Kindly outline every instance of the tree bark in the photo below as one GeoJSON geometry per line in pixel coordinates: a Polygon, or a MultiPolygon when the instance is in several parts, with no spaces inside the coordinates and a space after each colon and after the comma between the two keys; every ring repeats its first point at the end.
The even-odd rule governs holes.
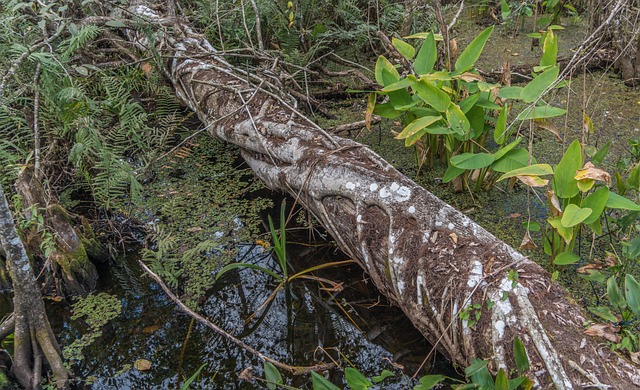
{"type": "Polygon", "coordinates": [[[43,301],[30,262],[23,245],[17,233],[9,207],[3,191],[0,185],[0,242],[6,255],[6,263],[14,286],[14,312],[13,316],[14,344],[14,361],[12,367],[12,371],[20,385],[28,389],[38,388],[41,380],[40,374],[43,356],[47,361],[55,375],[57,388],[66,388],[68,384],[68,374],[62,363],[60,351],[47,318],[43,301]]]}
{"type": "MultiPolygon", "coordinates": [[[[44,210],[44,222],[49,230],[54,233],[54,243],[55,247],[48,256],[55,277],[56,289],[60,295],[86,295],[95,288],[98,276],[96,268],[89,259],[83,240],[74,227],[66,210],[60,205],[46,196],[40,180],[36,178],[31,168],[26,168],[20,174],[16,182],[16,190],[22,197],[25,208],[34,207],[44,210]]],[[[35,232],[28,237],[27,244],[32,254],[42,252],[40,249],[43,239],[40,233],[35,232]]]]}
{"type": "Polygon", "coordinates": [[[130,9],[152,23],[174,25],[174,35],[158,35],[154,44],[164,57],[170,57],[168,73],[180,100],[195,112],[213,135],[239,146],[247,163],[270,188],[285,191],[295,197],[317,217],[344,250],[366,270],[380,291],[399,306],[428,340],[456,364],[466,366],[473,357],[491,359],[491,370],[516,368],[511,346],[515,337],[520,337],[533,365],[529,377],[543,388],[569,389],[604,384],[619,388],[640,384],[640,371],[632,363],[613,353],[602,341],[583,335],[584,318],[580,309],[542,268],[403,175],[365,146],[350,140],[331,136],[296,111],[293,100],[279,94],[278,87],[227,63],[204,38],[179,21],[164,19],[149,8],[139,5],[130,9]],[[459,314],[474,311],[473,304],[481,304],[479,322],[473,326],[459,314]]]}

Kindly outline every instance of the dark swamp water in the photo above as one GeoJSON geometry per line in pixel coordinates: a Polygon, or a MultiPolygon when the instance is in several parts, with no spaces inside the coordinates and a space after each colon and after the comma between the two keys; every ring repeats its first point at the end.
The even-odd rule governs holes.
{"type": "MultiPolygon", "coordinates": [[[[311,365],[320,362],[338,361],[344,367],[353,366],[369,377],[379,374],[384,368],[394,372],[395,376],[385,380],[380,388],[391,389],[410,389],[416,382],[409,378],[429,351],[429,346],[398,309],[390,306],[366,281],[366,277],[356,265],[322,272],[320,276],[345,283],[341,293],[331,293],[321,290],[317,282],[293,282],[286,291],[280,291],[270,306],[247,325],[244,320],[265,301],[277,285],[270,276],[250,270],[230,273],[221,278],[203,306],[206,316],[220,326],[264,354],[291,365],[311,365]]],[[[83,350],[84,360],[72,366],[77,377],[82,379],[81,387],[97,389],[158,389],[177,388],[178,377],[188,378],[203,364],[201,374],[190,388],[214,389],[240,389],[267,388],[260,382],[247,383],[238,379],[239,373],[247,367],[253,367],[254,376],[262,377],[262,363],[224,338],[196,322],[187,338],[191,322],[150,278],[144,277],[133,256],[128,256],[101,270],[99,291],[117,296],[122,304],[122,313],[104,327],[102,337],[83,350]],[[133,367],[137,359],[148,359],[151,363],[151,370],[141,371],[133,367]]],[[[51,322],[63,346],[80,337],[87,329],[82,320],[71,320],[67,308],[54,303],[49,305],[51,322]]],[[[291,258],[308,259],[308,264],[293,262],[299,267],[345,258],[331,245],[290,245],[291,258]]],[[[276,261],[258,245],[244,245],[239,249],[242,260],[276,270],[276,261]]],[[[289,377],[285,380],[295,387],[310,388],[309,376],[289,377]]],[[[427,366],[436,372],[451,375],[451,370],[441,358],[438,362],[430,362],[427,366]]],[[[344,387],[342,371],[335,369],[329,372],[329,378],[340,387],[344,387]]],[[[0,302],[3,308],[10,307],[6,294],[0,302]]]]}

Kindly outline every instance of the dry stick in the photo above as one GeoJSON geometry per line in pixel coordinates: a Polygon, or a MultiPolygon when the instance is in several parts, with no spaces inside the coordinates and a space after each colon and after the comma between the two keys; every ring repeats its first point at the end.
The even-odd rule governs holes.
{"type": "Polygon", "coordinates": [[[258,6],[255,0],[250,0],[252,6],[255,14],[255,24],[256,34],[258,42],[258,47],[260,51],[264,51],[264,46],[262,36],[261,27],[261,23],[258,6]]]}
{"type": "Polygon", "coordinates": [[[15,325],[15,318],[13,314],[10,314],[0,325],[0,341],[1,341],[14,331],[15,325]]]}
{"type": "Polygon", "coordinates": [[[139,260],[138,262],[145,272],[160,286],[167,296],[183,310],[187,314],[199,322],[227,339],[239,347],[256,356],[262,360],[270,363],[277,367],[287,371],[295,375],[307,374],[313,371],[320,371],[333,368],[334,364],[326,363],[319,364],[312,366],[291,366],[276,360],[260,352],[244,342],[240,340],[216,325],[208,319],[197,313],[184,304],[166,285],[162,279],[150,269],[147,266],[143,261],[139,260]]]}
{"type": "Polygon", "coordinates": [[[452,20],[449,24],[447,28],[449,30],[451,30],[453,28],[461,14],[464,8],[464,0],[462,0],[459,8],[456,14],[452,20]]]}
{"type": "Polygon", "coordinates": [[[246,16],[244,6],[244,0],[240,0],[240,4],[242,16],[244,30],[246,35],[250,46],[254,51],[255,49],[246,21],[246,16]]]}
{"type": "MultiPolygon", "coordinates": [[[[330,127],[327,130],[333,133],[337,133],[349,131],[359,129],[366,127],[366,121],[362,120],[364,121],[359,121],[351,123],[343,124],[330,127]]],[[[380,122],[382,118],[378,115],[374,115],[371,120],[369,124],[376,124],[380,122]]]]}
{"type": "Polygon", "coordinates": [[[222,50],[224,51],[225,49],[224,42],[221,29],[221,25],[219,17],[219,0],[216,0],[215,4],[216,16],[216,20],[218,31],[219,38],[222,50]]]}
{"type": "Polygon", "coordinates": [[[33,116],[34,149],[34,173],[36,181],[41,181],[42,175],[40,167],[40,145],[41,147],[39,128],[38,121],[39,123],[39,108],[40,92],[38,86],[39,81],[41,72],[41,64],[39,61],[36,68],[33,84],[35,89],[33,116]]]}

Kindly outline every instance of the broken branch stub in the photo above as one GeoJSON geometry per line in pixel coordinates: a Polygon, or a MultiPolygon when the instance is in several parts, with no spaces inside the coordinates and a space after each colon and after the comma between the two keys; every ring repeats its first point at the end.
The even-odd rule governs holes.
{"type": "MultiPolygon", "coordinates": [[[[546,271],[402,174],[368,148],[353,141],[329,135],[295,110],[293,101],[280,93],[282,87],[264,77],[237,69],[220,57],[203,36],[196,34],[186,25],[176,22],[173,36],[160,36],[155,43],[164,56],[171,56],[168,72],[180,100],[196,112],[211,134],[238,146],[250,167],[270,188],[285,191],[298,198],[321,222],[339,244],[342,250],[357,260],[370,276],[380,291],[401,308],[425,337],[456,364],[465,366],[475,357],[491,359],[492,370],[516,367],[512,351],[513,339],[518,336],[524,344],[531,363],[531,379],[545,388],[552,384],[559,389],[578,388],[598,382],[618,388],[632,384],[640,386],[640,374],[633,364],[613,353],[599,340],[584,335],[581,308],[570,301],[565,291],[552,281],[546,271]],[[462,312],[480,311],[478,321],[470,327],[462,312]]],[[[148,8],[139,6],[131,10],[152,21],[159,18],[148,8]]]]}

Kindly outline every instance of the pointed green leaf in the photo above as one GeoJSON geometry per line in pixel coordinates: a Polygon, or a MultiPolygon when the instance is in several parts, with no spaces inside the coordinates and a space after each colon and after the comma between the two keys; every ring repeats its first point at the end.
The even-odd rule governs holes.
{"type": "Polygon", "coordinates": [[[460,74],[472,68],[479,57],[495,26],[491,26],[480,33],[465,49],[458,58],[455,64],[455,69],[456,73],[460,74]]]}
{"type": "Polygon", "coordinates": [[[498,180],[499,181],[512,177],[524,175],[525,176],[541,176],[553,174],[553,171],[550,165],[546,164],[535,164],[510,171],[502,175],[498,180]]]}
{"type": "Polygon", "coordinates": [[[574,204],[569,204],[565,209],[562,216],[561,221],[562,225],[567,228],[575,226],[586,220],[592,213],[592,209],[588,208],[581,208],[574,204]]]}
{"type": "Polygon", "coordinates": [[[640,211],[640,205],[637,204],[629,199],[619,195],[613,192],[610,192],[606,205],[606,207],[617,209],[621,209],[635,211],[640,211]]]}
{"type": "Polygon", "coordinates": [[[509,390],[509,383],[508,378],[503,368],[500,368],[500,369],[496,377],[494,387],[495,390],[509,390]]]}
{"type": "Polygon", "coordinates": [[[316,390],[339,390],[341,389],[326,379],[321,375],[314,371],[311,372],[311,373],[313,389],[316,390]]]}
{"type": "Polygon", "coordinates": [[[635,315],[640,316],[640,286],[634,277],[630,274],[625,274],[625,295],[628,306],[632,311],[635,315]]]}
{"type": "Polygon", "coordinates": [[[466,368],[465,369],[465,377],[469,377],[481,371],[487,367],[488,361],[475,358],[472,359],[472,364],[466,368]]]}
{"type": "Polygon", "coordinates": [[[553,29],[549,29],[545,34],[543,44],[542,43],[543,53],[540,63],[541,66],[554,66],[556,63],[557,54],[558,50],[558,45],[557,38],[553,32],[553,29]]]}
{"type": "Polygon", "coordinates": [[[442,179],[443,183],[448,183],[456,178],[462,174],[466,170],[458,168],[450,164],[442,179]]]}
{"type": "Polygon", "coordinates": [[[518,115],[517,119],[522,121],[526,120],[535,119],[541,119],[555,117],[563,115],[567,112],[566,110],[561,108],[550,106],[537,106],[532,108],[528,108],[523,111],[518,115]]]}
{"type": "Polygon", "coordinates": [[[383,88],[382,91],[387,92],[394,91],[406,88],[414,83],[414,82],[407,78],[402,78],[402,79],[383,88]]]}
{"type": "Polygon", "coordinates": [[[476,103],[479,99],[480,97],[480,93],[474,93],[461,101],[459,104],[461,111],[466,114],[476,103]]]}
{"type": "Polygon", "coordinates": [[[555,217],[553,218],[548,218],[547,221],[564,240],[568,245],[573,238],[574,230],[573,228],[568,228],[561,224],[561,217],[555,217]]]}
{"type": "Polygon", "coordinates": [[[612,313],[609,307],[599,306],[597,307],[589,307],[589,310],[596,315],[608,321],[614,322],[618,322],[618,318],[614,315],[612,313]]]}
{"type": "Polygon", "coordinates": [[[528,150],[521,148],[517,148],[510,151],[500,158],[496,158],[496,161],[493,163],[492,168],[494,171],[503,173],[512,171],[521,168],[528,166],[529,155],[528,150]]]}
{"type": "Polygon", "coordinates": [[[405,127],[402,132],[395,137],[397,139],[403,139],[413,135],[413,134],[434,123],[443,119],[442,117],[438,116],[425,116],[427,117],[422,117],[415,120],[405,127]]]}
{"type": "Polygon", "coordinates": [[[377,83],[383,87],[389,85],[398,81],[400,77],[398,72],[396,68],[383,56],[379,56],[375,66],[375,78],[377,83]]]}
{"type": "Polygon", "coordinates": [[[486,153],[463,153],[455,156],[450,159],[450,164],[458,168],[467,170],[480,169],[488,166],[495,161],[495,157],[493,155],[486,153]]]}
{"type": "Polygon", "coordinates": [[[385,379],[389,377],[393,377],[394,375],[394,373],[386,369],[382,369],[384,370],[380,373],[380,375],[372,377],[372,381],[375,383],[379,383],[383,381],[385,379]]]}
{"type": "Polygon", "coordinates": [[[503,22],[507,20],[509,17],[511,13],[511,10],[506,0],[501,0],[501,17],[503,22]]]}
{"type": "Polygon", "coordinates": [[[448,109],[451,103],[451,100],[448,94],[444,92],[440,89],[433,85],[428,81],[422,79],[414,83],[411,87],[420,98],[439,112],[443,112],[448,109]]]}
{"type": "Polygon", "coordinates": [[[553,187],[556,194],[559,198],[569,199],[575,197],[579,192],[579,188],[575,179],[576,171],[581,169],[583,164],[582,159],[582,151],[580,143],[578,140],[574,140],[568,148],[560,161],[555,168],[554,174],[553,187]]]}
{"type": "Polygon", "coordinates": [[[523,87],[513,86],[507,86],[509,87],[504,87],[499,90],[498,97],[499,97],[503,99],[520,99],[522,92],[523,87]]]}
{"type": "Polygon", "coordinates": [[[606,187],[600,187],[593,192],[584,199],[582,203],[582,207],[588,208],[592,209],[592,214],[586,219],[584,221],[585,224],[591,224],[599,220],[606,205],[607,201],[609,197],[610,190],[606,187]]]}
{"type": "Polygon", "coordinates": [[[513,342],[513,348],[516,365],[518,372],[522,375],[527,372],[528,372],[530,367],[529,360],[526,350],[521,340],[517,336],[513,342]]]}
{"type": "Polygon", "coordinates": [[[429,390],[433,388],[439,383],[443,381],[446,377],[442,375],[426,375],[419,379],[419,384],[414,387],[413,390],[429,390]]]}
{"type": "Polygon", "coordinates": [[[392,37],[392,44],[403,57],[408,60],[412,60],[415,55],[415,49],[409,44],[400,39],[398,39],[394,37],[392,37]]]}
{"type": "Polygon", "coordinates": [[[506,146],[500,149],[493,154],[494,156],[496,161],[503,157],[505,155],[514,148],[522,141],[522,137],[518,137],[518,138],[506,146]]]}
{"type": "Polygon", "coordinates": [[[507,118],[508,117],[507,106],[505,105],[502,109],[497,119],[493,134],[494,140],[498,145],[504,144],[506,140],[507,118]]]}
{"type": "Polygon", "coordinates": [[[446,115],[447,121],[452,129],[459,135],[466,135],[470,128],[470,124],[468,119],[460,109],[459,106],[452,102],[446,110],[446,115]]]}
{"type": "Polygon", "coordinates": [[[371,387],[373,387],[373,383],[370,381],[361,373],[356,369],[351,367],[347,367],[344,371],[346,381],[349,387],[353,390],[365,390],[371,387]]]}
{"type": "Polygon", "coordinates": [[[267,382],[267,386],[269,390],[274,390],[277,388],[277,384],[283,384],[283,380],[281,375],[277,368],[273,364],[269,362],[265,361],[264,368],[265,378],[267,382]]]}
{"type": "Polygon", "coordinates": [[[414,70],[416,74],[420,75],[427,74],[432,72],[437,59],[437,53],[436,44],[433,32],[430,32],[427,36],[422,45],[416,57],[414,64],[414,70]]]}
{"type": "Polygon", "coordinates": [[[568,265],[573,264],[579,261],[580,261],[580,257],[572,252],[563,252],[559,254],[555,257],[554,264],[557,265],[568,265]]]}
{"type": "Polygon", "coordinates": [[[622,294],[622,292],[619,288],[616,280],[614,276],[611,276],[607,281],[607,294],[609,298],[610,303],[612,304],[613,308],[617,310],[626,308],[627,304],[625,299],[622,294]]]}
{"type": "Polygon", "coordinates": [[[547,70],[541,74],[537,76],[524,87],[521,92],[521,99],[528,103],[534,102],[535,100],[539,99],[549,86],[555,81],[558,76],[559,72],[559,68],[556,66],[547,70]]]}

